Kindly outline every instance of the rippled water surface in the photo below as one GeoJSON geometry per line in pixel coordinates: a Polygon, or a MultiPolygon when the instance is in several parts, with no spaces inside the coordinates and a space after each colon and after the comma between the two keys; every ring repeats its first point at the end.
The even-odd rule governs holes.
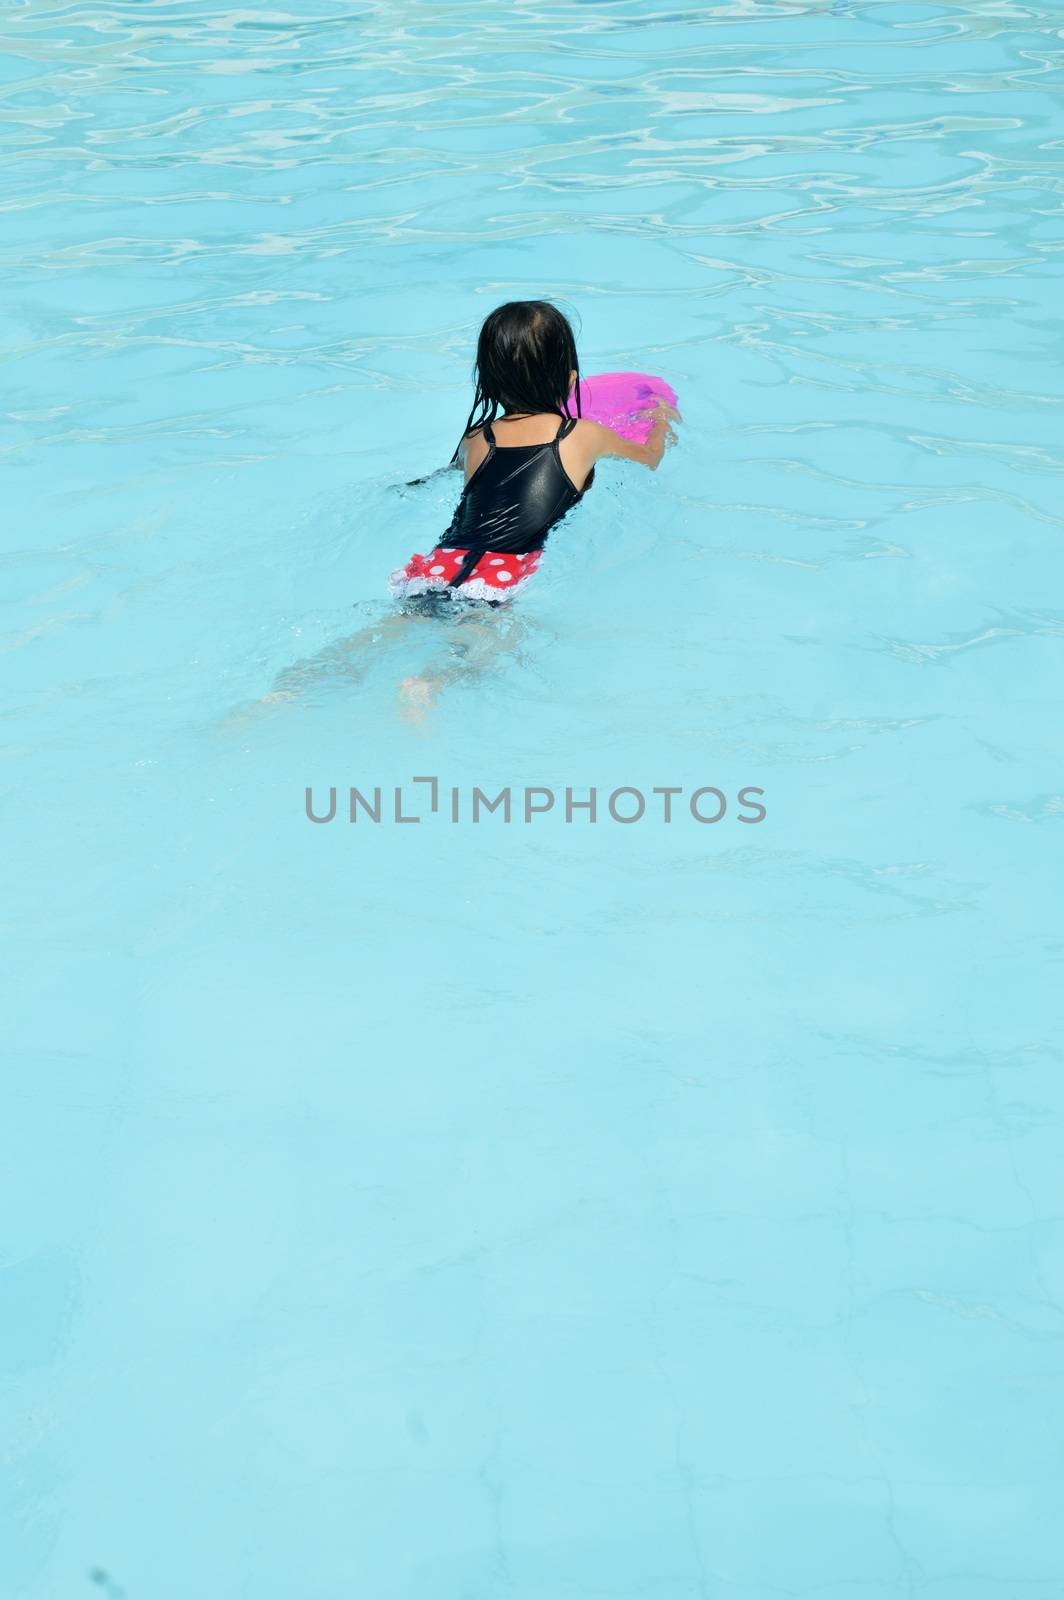
{"type": "Polygon", "coordinates": [[[645,0],[287,0],[229,10],[211,0],[7,0],[2,19],[3,660],[7,958],[4,1223],[0,1235],[0,1410],[9,1516],[0,1547],[0,1591],[16,1600],[682,1600],[1057,1600],[1062,1301],[1058,997],[1064,386],[1060,384],[1064,14],[1058,5],[813,0],[656,5],[645,0]],[[390,632],[386,573],[445,527],[457,489],[445,463],[466,415],[475,329],[500,299],[554,295],[578,318],[583,370],[648,369],[676,385],[685,421],[658,474],[607,463],[512,614],[483,635],[437,620],[390,632]],[[599,788],[600,815],[450,821],[450,789],[599,788]],[[611,819],[605,797],[619,787],[719,787],[730,803],[720,823],[611,819]],[[384,789],[384,821],[345,821],[348,785],[384,789]],[[398,714],[406,676],[444,682],[422,716],[398,714]],[[335,823],[306,821],[305,787],[341,791],[335,823]],[[733,798],[744,784],[765,790],[766,821],[740,824],[733,798]],[[296,666],[295,698],[260,702],[296,666]],[[393,787],[422,823],[392,821],[393,787]]]}

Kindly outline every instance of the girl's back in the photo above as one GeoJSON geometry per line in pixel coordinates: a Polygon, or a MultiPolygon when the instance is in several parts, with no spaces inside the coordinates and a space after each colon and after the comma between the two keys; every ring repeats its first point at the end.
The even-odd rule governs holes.
{"type": "Polygon", "coordinates": [[[562,448],[580,425],[576,420],[546,415],[486,423],[466,440],[465,462],[466,482],[453,519],[441,545],[520,553],[541,549],[549,532],[584,493],[594,476],[584,468],[579,481],[575,481],[565,457],[579,470],[575,456],[562,448]],[[551,431],[544,437],[545,428],[553,423],[551,431]]]}

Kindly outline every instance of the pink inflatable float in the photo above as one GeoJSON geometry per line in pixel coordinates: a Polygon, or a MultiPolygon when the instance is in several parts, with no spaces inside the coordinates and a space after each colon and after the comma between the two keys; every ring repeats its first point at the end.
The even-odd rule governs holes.
{"type": "MultiPolygon", "coordinates": [[[[607,426],[633,442],[645,443],[652,425],[652,417],[645,414],[660,400],[676,406],[677,394],[664,379],[651,375],[633,372],[594,374],[579,383],[580,409],[583,417],[607,426]]],[[[575,411],[574,396],[570,395],[570,408],[575,411]]]]}

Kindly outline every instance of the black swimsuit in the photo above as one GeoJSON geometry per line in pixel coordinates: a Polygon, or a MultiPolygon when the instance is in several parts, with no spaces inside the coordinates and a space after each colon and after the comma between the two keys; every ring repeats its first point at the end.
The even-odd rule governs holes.
{"type": "Polygon", "coordinates": [[[499,446],[490,422],[482,429],[488,448],[486,456],[466,482],[448,530],[429,557],[415,557],[393,577],[393,587],[408,593],[460,588],[481,564],[471,588],[478,592],[487,586],[503,600],[505,585],[519,581],[534,568],[549,532],[582,496],[593,480],[593,469],[582,489],[576,489],[561,462],[558,445],[574,428],[577,418],[563,418],[553,439],[540,444],[499,446]]]}
{"type": "Polygon", "coordinates": [[[587,489],[577,490],[562,465],[558,445],[572,430],[576,419],[563,419],[553,440],[540,444],[499,447],[490,422],[482,430],[489,449],[486,456],[467,481],[442,546],[460,546],[468,552],[451,586],[461,585],[483,554],[519,554],[541,549],[551,528],[565,515],[587,489]]]}

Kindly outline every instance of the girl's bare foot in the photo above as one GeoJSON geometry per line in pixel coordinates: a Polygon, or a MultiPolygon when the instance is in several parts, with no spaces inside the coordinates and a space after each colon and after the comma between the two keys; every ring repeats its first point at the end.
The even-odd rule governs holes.
{"type": "Polygon", "coordinates": [[[431,679],[412,676],[402,680],[399,691],[400,713],[404,720],[415,725],[424,722],[427,710],[433,703],[436,686],[431,679]]]}

